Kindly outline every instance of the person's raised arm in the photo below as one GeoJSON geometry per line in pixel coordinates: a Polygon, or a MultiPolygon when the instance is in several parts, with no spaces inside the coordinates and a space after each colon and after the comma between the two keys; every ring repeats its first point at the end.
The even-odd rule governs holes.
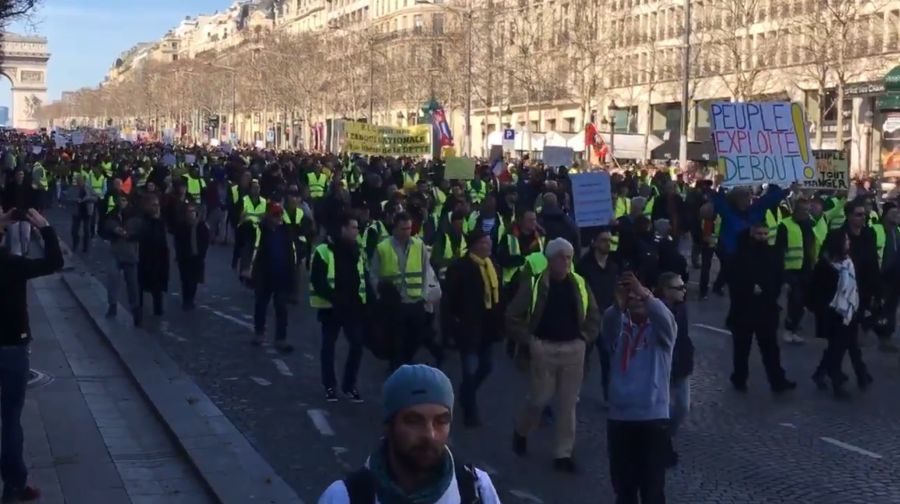
{"type": "MultiPolygon", "coordinates": [[[[29,209],[26,215],[26,221],[39,230],[44,243],[44,258],[21,258],[11,268],[10,274],[17,276],[26,280],[43,276],[49,275],[62,269],[64,265],[64,260],[56,233],[50,226],[48,222],[40,213],[33,209],[29,209]]],[[[0,219],[7,220],[10,216],[11,212],[0,217],[0,219]]]]}

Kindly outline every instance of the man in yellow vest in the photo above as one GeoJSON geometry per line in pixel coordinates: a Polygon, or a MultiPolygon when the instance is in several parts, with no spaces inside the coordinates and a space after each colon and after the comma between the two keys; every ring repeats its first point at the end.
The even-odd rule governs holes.
{"type": "Polygon", "coordinates": [[[34,192],[34,203],[37,210],[44,210],[47,206],[49,200],[48,199],[49,179],[47,171],[40,161],[36,161],[32,167],[31,176],[32,188],[34,192]]]}
{"type": "MultiPolygon", "coordinates": [[[[195,165],[191,165],[188,170],[188,173],[183,176],[186,186],[188,195],[192,203],[196,205],[202,204],[202,194],[206,186],[206,182],[199,172],[199,168],[195,165]]],[[[200,211],[200,216],[204,215],[204,212],[200,211]]]]}
{"type": "MultiPolygon", "coordinates": [[[[103,174],[101,169],[99,166],[95,166],[86,176],[86,182],[91,188],[94,194],[98,195],[98,199],[107,193],[107,177],[103,174]]],[[[95,212],[91,215],[90,230],[92,239],[95,237],[99,220],[99,212],[95,212]]]]}
{"type": "Polygon", "coordinates": [[[445,274],[448,267],[453,260],[464,257],[467,251],[464,229],[465,215],[463,211],[456,210],[451,215],[450,225],[441,233],[437,237],[431,256],[432,264],[438,275],[438,279],[442,282],[445,278],[445,274]]]}
{"type": "Polygon", "coordinates": [[[558,238],[548,242],[545,252],[549,263],[547,271],[529,281],[524,281],[506,311],[507,333],[520,347],[528,350],[527,355],[523,352],[517,355],[517,359],[530,373],[530,390],[526,404],[519,416],[513,434],[513,448],[520,457],[527,453],[527,437],[539,424],[544,407],[555,396],[558,404],[554,458],[554,465],[557,470],[573,473],[577,470],[572,456],[575,440],[575,409],[583,378],[586,348],[594,342],[599,334],[601,317],[592,293],[585,280],[573,270],[574,247],[566,239],[558,238]]]}
{"type": "Polygon", "coordinates": [[[259,231],[255,240],[249,274],[250,283],[253,287],[255,300],[253,346],[263,346],[266,341],[266,324],[268,305],[273,301],[276,321],[275,349],[282,353],[291,353],[294,347],[287,342],[287,301],[294,282],[293,277],[297,261],[296,250],[292,242],[289,229],[283,223],[283,209],[280,204],[274,203],[266,208],[264,216],[260,216],[261,221],[259,231]]]}
{"type": "Polygon", "coordinates": [[[322,326],[322,344],[320,358],[321,377],[326,401],[333,402],[338,400],[335,372],[335,345],[342,328],[349,344],[349,348],[341,384],[341,392],[353,402],[363,402],[356,383],[363,351],[363,342],[365,322],[365,306],[369,299],[367,284],[366,258],[357,243],[359,221],[345,214],[341,219],[339,236],[331,237],[316,248],[312,258],[310,274],[310,306],[318,310],[318,319],[322,326]]]}
{"type": "Polygon", "coordinates": [[[289,229],[299,259],[296,266],[296,280],[289,299],[290,304],[299,304],[300,285],[302,281],[304,271],[302,266],[309,255],[309,241],[315,238],[315,232],[314,225],[311,219],[304,211],[300,204],[301,198],[299,190],[295,186],[285,195],[283,222],[289,229]]]}
{"type": "Polygon", "coordinates": [[[307,174],[307,184],[309,191],[309,196],[314,202],[324,197],[329,183],[329,176],[323,172],[321,165],[317,164],[313,167],[313,171],[307,174]]]}
{"type": "Polygon", "coordinates": [[[408,213],[400,212],[394,215],[392,223],[392,235],[380,242],[370,260],[371,284],[375,286],[387,329],[392,336],[392,348],[390,352],[391,370],[412,362],[420,346],[424,343],[423,336],[427,332],[424,302],[424,293],[429,254],[422,240],[412,236],[412,219],[408,213]]]}
{"type": "Polygon", "coordinates": [[[793,215],[782,220],[777,231],[775,247],[783,257],[784,281],[788,287],[786,316],[784,321],[785,331],[782,338],[786,344],[802,344],[806,341],[797,333],[804,314],[806,304],[808,287],[813,269],[818,259],[817,254],[818,247],[812,219],[810,215],[810,202],[802,197],[794,202],[793,215]]]}
{"type": "Polygon", "coordinates": [[[882,290],[881,295],[882,303],[881,316],[884,320],[878,332],[882,348],[886,351],[896,350],[896,346],[891,340],[896,328],[896,315],[900,293],[900,227],[900,209],[892,202],[885,202],[882,207],[882,220],[881,225],[884,232],[884,245],[881,250],[881,280],[882,290]]]}
{"type": "MultiPolygon", "coordinates": [[[[519,284],[519,275],[529,262],[529,257],[533,254],[543,254],[545,244],[545,240],[538,230],[536,213],[531,210],[525,210],[517,220],[512,230],[503,237],[497,247],[497,260],[502,272],[501,280],[503,287],[504,299],[512,299],[519,284]]],[[[543,271],[539,271],[535,274],[539,274],[543,271]]]]}
{"type": "MultiPolygon", "coordinates": [[[[235,248],[238,253],[238,257],[243,257],[245,260],[251,254],[259,232],[259,226],[266,212],[268,203],[267,200],[260,195],[260,185],[258,180],[255,179],[251,182],[249,194],[243,197],[235,243],[235,248]]],[[[233,267],[237,265],[237,260],[233,255],[233,267]]],[[[246,261],[241,269],[243,271],[247,266],[246,261]]]]}

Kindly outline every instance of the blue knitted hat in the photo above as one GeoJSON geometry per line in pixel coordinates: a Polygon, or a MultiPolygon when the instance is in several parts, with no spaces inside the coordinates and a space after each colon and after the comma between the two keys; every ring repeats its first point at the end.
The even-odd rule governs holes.
{"type": "Polygon", "coordinates": [[[425,404],[434,404],[445,406],[452,414],[454,401],[453,387],[450,380],[441,370],[422,364],[415,365],[404,365],[398,368],[384,383],[382,391],[385,421],[390,421],[397,412],[410,407],[425,404]]]}

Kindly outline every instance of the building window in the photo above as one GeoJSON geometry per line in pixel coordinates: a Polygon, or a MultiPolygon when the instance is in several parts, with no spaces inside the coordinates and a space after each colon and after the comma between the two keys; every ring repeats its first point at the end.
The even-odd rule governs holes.
{"type": "Polygon", "coordinates": [[[565,118],[566,124],[566,132],[573,133],[575,133],[575,120],[574,116],[569,118],[565,118]]]}
{"type": "Polygon", "coordinates": [[[438,13],[433,15],[432,21],[433,27],[433,35],[442,35],[444,32],[444,17],[442,13],[438,13]]]}
{"type": "Polygon", "coordinates": [[[416,14],[414,17],[414,31],[417,33],[421,32],[423,28],[423,16],[420,14],[416,14]]]}
{"type": "Polygon", "coordinates": [[[549,131],[556,131],[556,119],[547,119],[546,122],[546,130],[549,131]]]}

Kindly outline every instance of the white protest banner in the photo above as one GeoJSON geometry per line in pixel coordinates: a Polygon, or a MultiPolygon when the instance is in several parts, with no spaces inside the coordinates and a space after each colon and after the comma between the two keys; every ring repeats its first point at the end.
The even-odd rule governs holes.
{"type": "Polygon", "coordinates": [[[812,180],[803,180],[803,188],[842,190],[849,190],[850,185],[849,178],[849,164],[844,152],[840,150],[814,150],[813,153],[816,160],[816,167],[817,177],[812,180]]]}
{"type": "Polygon", "coordinates": [[[185,158],[185,164],[191,165],[195,163],[196,161],[196,155],[192,154],[186,154],[184,160],[185,158]]]}
{"type": "Polygon", "coordinates": [[[610,178],[609,173],[605,171],[592,172],[570,175],[574,205],[574,216],[576,224],[579,228],[594,226],[602,226],[607,225],[612,221],[614,216],[613,211],[610,178]]]}
{"type": "Polygon", "coordinates": [[[32,146],[32,153],[36,155],[40,155],[43,150],[43,147],[38,145],[36,146],[32,146]]]}
{"type": "Polygon", "coordinates": [[[176,156],[172,153],[168,153],[163,156],[162,160],[162,164],[165,166],[169,167],[173,167],[176,165],[177,159],[176,161],[176,156]]]}
{"type": "Polygon", "coordinates": [[[214,139],[210,139],[210,145],[214,147],[216,147],[220,146],[220,141],[219,139],[213,138],[214,139]]]}
{"type": "Polygon", "coordinates": [[[77,131],[72,133],[72,144],[75,145],[81,145],[85,143],[85,133],[82,131],[77,131]]]}
{"type": "Polygon", "coordinates": [[[710,109],[713,140],[718,157],[718,166],[724,186],[757,185],[767,183],[785,186],[795,182],[803,183],[816,178],[815,165],[803,109],[799,104],[787,102],[717,102],[712,104],[710,109]]]}
{"type": "Polygon", "coordinates": [[[265,141],[261,140],[257,140],[256,142],[255,140],[255,145],[256,149],[265,149],[266,144],[265,141]]]}
{"type": "Polygon", "coordinates": [[[173,145],[175,142],[175,130],[172,128],[165,128],[163,131],[163,143],[167,145],[173,145]]]}
{"type": "Polygon", "coordinates": [[[543,151],[542,158],[545,167],[550,168],[558,168],[560,167],[571,168],[574,158],[574,150],[569,147],[545,146],[543,151]]]}

